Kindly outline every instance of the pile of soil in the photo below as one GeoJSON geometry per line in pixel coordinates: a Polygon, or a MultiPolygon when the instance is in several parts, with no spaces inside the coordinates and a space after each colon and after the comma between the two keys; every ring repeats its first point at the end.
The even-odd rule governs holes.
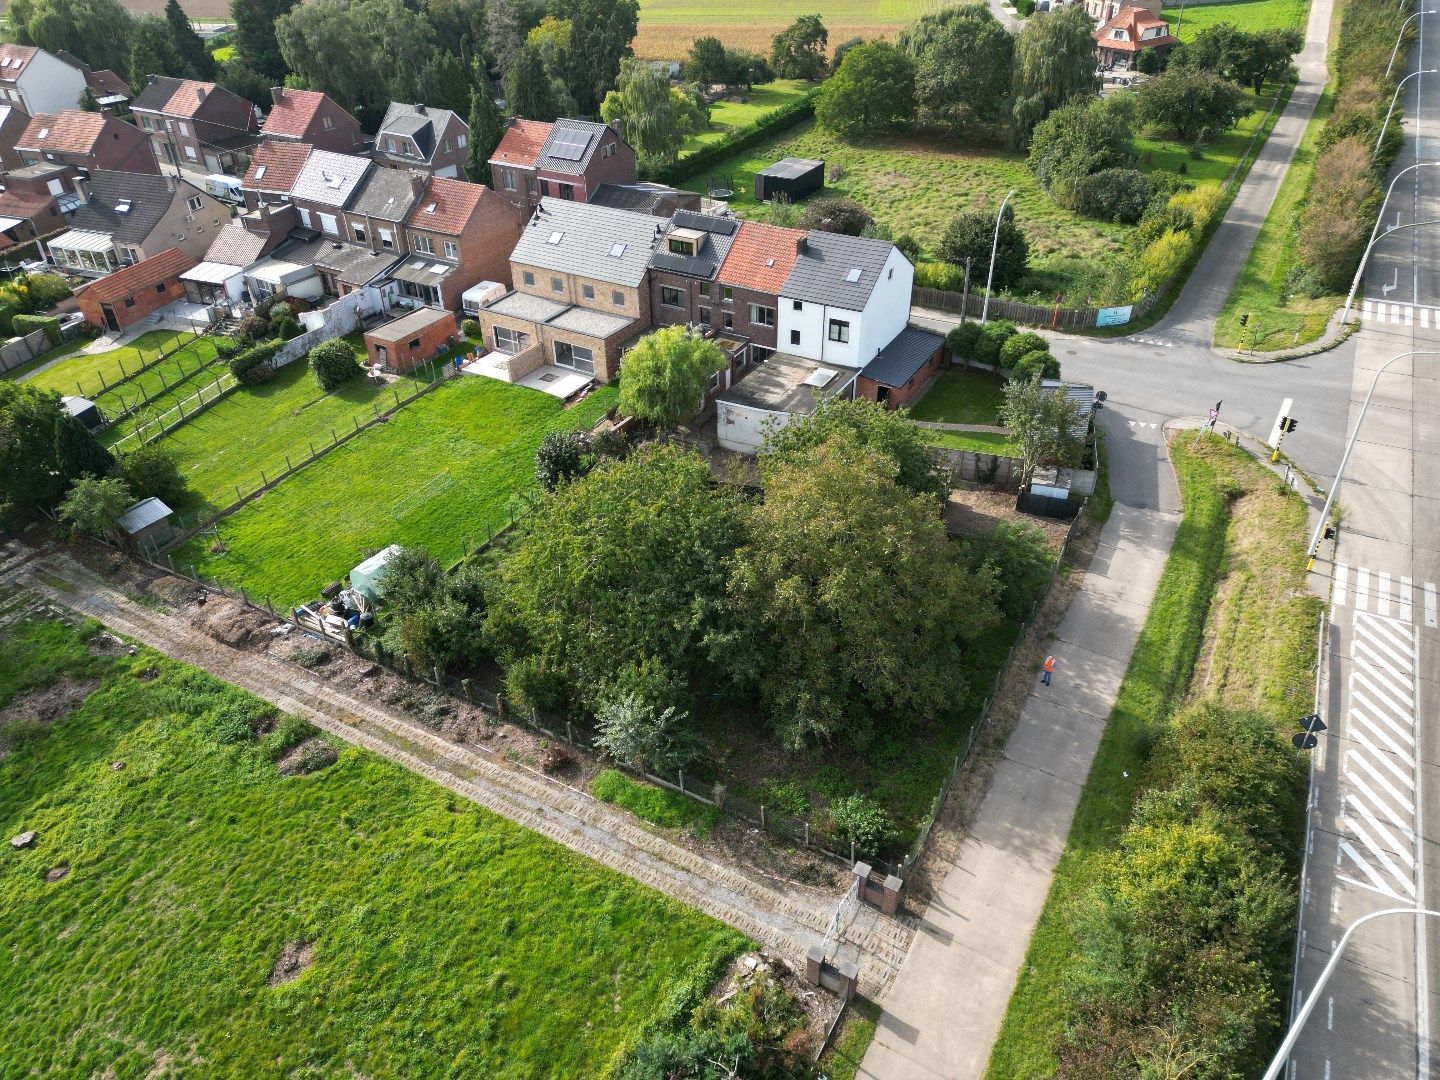
{"type": "Polygon", "coordinates": [[[175,576],[166,575],[149,582],[144,586],[144,593],[174,607],[179,607],[194,597],[198,589],[194,583],[175,576]]]}
{"type": "Polygon", "coordinates": [[[281,758],[277,763],[277,770],[281,776],[289,776],[312,773],[329,766],[338,760],[338,752],[328,741],[321,737],[312,737],[299,744],[281,758]]]}
{"type": "Polygon", "coordinates": [[[276,961],[267,980],[268,985],[272,987],[293,981],[313,962],[314,942],[294,941],[286,944],[276,961]]]}
{"type": "Polygon", "coordinates": [[[269,637],[269,630],[274,621],[237,601],[221,597],[212,597],[208,603],[198,609],[192,620],[196,628],[223,644],[237,648],[245,646],[256,640],[269,637]]]}
{"type": "Polygon", "coordinates": [[[26,720],[50,723],[63,718],[80,706],[99,684],[99,679],[74,680],[68,677],[63,677],[55,683],[14,700],[0,712],[0,728],[15,720],[26,720]]]}
{"type": "Polygon", "coordinates": [[[86,641],[87,651],[94,656],[114,656],[123,654],[129,651],[130,647],[120,638],[114,634],[107,631],[101,631],[86,641]]]}

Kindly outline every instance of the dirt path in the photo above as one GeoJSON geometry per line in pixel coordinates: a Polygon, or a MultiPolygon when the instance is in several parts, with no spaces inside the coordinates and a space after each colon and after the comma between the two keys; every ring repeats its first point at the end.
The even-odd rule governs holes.
{"type": "MultiPolygon", "coordinates": [[[[798,964],[824,933],[838,900],[834,892],[770,886],[705,858],[641,827],[627,814],[554,780],[505,766],[469,748],[452,743],[401,713],[343,689],[296,664],[227,647],[195,629],[184,618],[153,610],[122,595],[62,551],[25,557],[13,543],[0,559],[0,592],[26,588],[48,601],[96,619],[139,642],[247,690],[340,739],[384,757],[463,796],[480,805],[733,926],[798,964]]],[[[913,931],[900,921],[877,917],[856,920],[843,939],[859,956],[861,993],[881,998],[904,959],[913,931]]]]}

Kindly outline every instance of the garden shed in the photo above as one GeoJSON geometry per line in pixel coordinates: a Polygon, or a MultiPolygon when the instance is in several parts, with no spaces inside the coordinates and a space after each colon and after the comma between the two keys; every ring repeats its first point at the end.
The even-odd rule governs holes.
{"type": "Polygon", "coordinates": [[[823,160],[787,157],[755,174],[755,199],[762,202],[768,201],[782,194],[791,202],[797,202],[823,188],[825,176],[825,164],[823,160]]]}
{"type": "Polygon", "coordinates": [[[429,307],[420,307],[401,317],[364,333],[364,341],[370,362],[394,371],[405,372],[445,351],[459,333],[456,318],[450,311],[429,307]]]}
{"type": "Polygon", "coordinates": [[[351,570],[349,577],[351,588],[363,595],[373,603],[378,603],[381,597],[380,582],[389,561],[402,550],[399,544],[392,544],[373,555],[351,570]]]}
{"type": "Polygon", "coordinates": [[[68,414],[78,420],[90,431],[95,431],[102,425],[103,419],[95,402],[83,397],[71,395],[62,398],[62,406],[68,414]]]}
{"type": "Polygon", "coordinates": [[[117,527],[130,543],[136,546],[159,546],[171,536],[173,511],[160,498],[150,497],[133,504],[117,520],[117,527]]]}

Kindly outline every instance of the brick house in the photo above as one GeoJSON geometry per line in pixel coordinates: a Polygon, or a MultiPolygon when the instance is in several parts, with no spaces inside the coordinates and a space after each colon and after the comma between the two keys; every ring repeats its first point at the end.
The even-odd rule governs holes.
{"type": "Polygon", "coordinates": [[[60,210],[56,198],[48,194],[32,194],[8,191],[0,192],[0,232],[6,239],[0,246],[5,248],[37,238],[48,236],[65,227],[65,219],[60,210]]]}
{"type": "Polygon", "coordinates": [[[177,248],[195,260],[202,258],[221,228],[231,220],[230,208],[191,182],[171,175],[106,172],[96,172],[89,181],[87,198],[71,217],[69,229],[47,243],[53,262],[79,273],[106,273],[150,258],[170,248],[177,248]]]}
{"type": "Polygon", "coordinates": [[[544,198],[511,254],[510,269],[516,289],[481,309],[480,320],[484,342],[497,353],[527,361],[511,369],[512,382],[545,363],[610,382],[618,373],[624,345],[651,326],[650,261],[657,239],[669,225],[668,220],[623,210],[574,203],[544,198]]]}
{"type": "Polygon", "coordinates": [[[307,143],[299,142],[265,141],[256,148],[241,184],[243,197],[247,209],[253,210],[261,206],[289,203],[290,191],[314,148],[307,143]]]}
{"type": "Polygon", "coordinates": [[[423,307],[364,333],[364,343],[371,363],[381,365],[395,371],[405,372],[447,350],[460,333],[453,312],[427,307],[423,307]]]}
{"type": "Polygon", "coordinates": [[[326,95],[320,92],[279,87],[271,90],[273,106],[261,129],[262,136],[267,139],[307,143],[317,148],[340,153],[358,153],[365,149],[365,140],[358,120],[326,95]]]}
{"type": "Polygon", "coordinates": [[[740,227],[717,274],[713,296],[715,313],[711,317],[714,326],[745,336],[749,341],[748,360],[755,361],[765,360],[777,350],[779,296],[807,238],[806,231],[746,221],[740,227]]]}
{"type": "Polygon", "coordinates": [[[943,367],[945,351],[943,336],[912,326],[907,326],[862,370],[856,381],[855,396],[885,404],[891,409],[911,406],[922,396],[943,367]]]}
{"type": "Polygon", "coordinates": [[[1115,16],[1101,26],[1095,35],[1100,66],[1105,69],[1129,70],[1135,67],[1142,52],[1153,50],[1163,59],[1179,41],[1169,31],[1169,23],[1146,8],[1126,3],[1115,16]]]}
{"type": "Polygon", "coordinates": [[[107,115],[122,116],[127,115],[132,97],[132,93],[126,81],[111,69],[85,70],[86,83],[101,112],[107,115]]]}
{"type": "Polygon", "coordinates": [[[403,225],[425,185],[424,175],[398,169],[375,168],[360,183],[344,216],[344,230],[346,239],[355,244],[367,246],[374,251],[388,251],[403,255],[406,251],[403,225]]]}
{"type": "Polygon", "coordinates": [[[30,117],[19,104],[0,105],[0,172],[6,173],[24,166],[25,162],[15,146],[29,125],[30,117]]]}
{"type": "Polygon", "coordinates": [[[290,189],[289,200],[296,208],[301,227],[315,230],[332,239],[342,239],[341,217],[361,183],[374,166],[368,158],[316,149],[309,154],[290,189]]]}
{"type": "Polygon", "coordinates": [[[148,136],[132,124],[109,116],[72,109],[56,114],[35,114],[16,143],[16,149],[26,165],[47,164],[72,164],[83,176],[102,171],[159,174],[160,169],[148,136]]]}
{"type": "Polygon", "coordinates": [[[87,321],[115,333],[145,318],[161,308],[185,298],[185,291],[179,275],[195,266],[195,259],[175,247],[81,287],[76,294],[77,305],[87,321]]]}
{"type": "Polygon", "coordinates": [[[373,157],[376,163],[386,168],[423,171],[441,177],[456,178],[462,176],[468,155],[469,125],[451,110],[432,108],[425,105],[391,102],[376,136],[373,157]]]}
{"type": "Polygon", "coordinates": [[[0,100],[20,107],[31,116],[56,113],[76,107],[87,85],[84,72],[80,67],[54,54],[32,46],[5,43],[0,45],[0,100]]]}
{"type": "Polygon", "coordinates": [[[250,152],[259,141],[259,125],[252,104],[216,83],[153,75],[130,107],[139,127],[150,135],[156,158],[174,166],[214,173],[240,174],[248,163],[250,152]]]}
{"type": "Polygon", "coordinates": [[[523,212],[488,187],[455,179],[431,176],[416,179],[414,204],[403,224],[404,250],[415,257],[404,260],[392,273],[402,296],[429,305],[458,311],[463,291],[482,281],[511,282],[509,256],[525,225],[523,212]]]}
{"type": "Polygon", "coordinates": [[[628,185],[636,183],[635,152],[612,127],[588,121],[561,119],[548,126],[543,139],[536,144],[545,126],[528,121],[517,122],[508,130],[491,161],[493,182],[505,196],[528,210],[545,197],[585,203],[601,185],[628,185]]]}
{"type": "Polygon", "coordinates": [[[720,324],[714,317],[719,297],[716,278],[741,223],[736,219],[679,211],[670,220],[651,256],[649,277],[651,312],[655,326],[689,325],[707,329],[720,324]]]}

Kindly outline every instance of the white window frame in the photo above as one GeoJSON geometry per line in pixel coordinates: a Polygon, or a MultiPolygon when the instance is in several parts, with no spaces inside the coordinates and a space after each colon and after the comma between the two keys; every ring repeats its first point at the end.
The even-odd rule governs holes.
{"type": "Polygon", "coordinates": [[[458,246],[454,241],[446,240],[443,243],[443,250],[445,258],[458,261],[458,246]]]}
{"type": "Polygon", "coordinates": [[[848,321],[831,318],[828,323],[827,337],[830,342],[848,344],[850,340],[850,331],[851,325],[848,321]]]}
{"type": "Polygon", "coordinates": [[[433,239],[427,236],[421,235],[414,235],[412,245],[414,251],[425,254],[433,255],[435,252],[433,239]]]}
{"type": "Polygon", "coordinates": [[[339,236],[339,224],[337,215],[320,212],[319,216],[322,233],[331,236],[339,236]]]}

